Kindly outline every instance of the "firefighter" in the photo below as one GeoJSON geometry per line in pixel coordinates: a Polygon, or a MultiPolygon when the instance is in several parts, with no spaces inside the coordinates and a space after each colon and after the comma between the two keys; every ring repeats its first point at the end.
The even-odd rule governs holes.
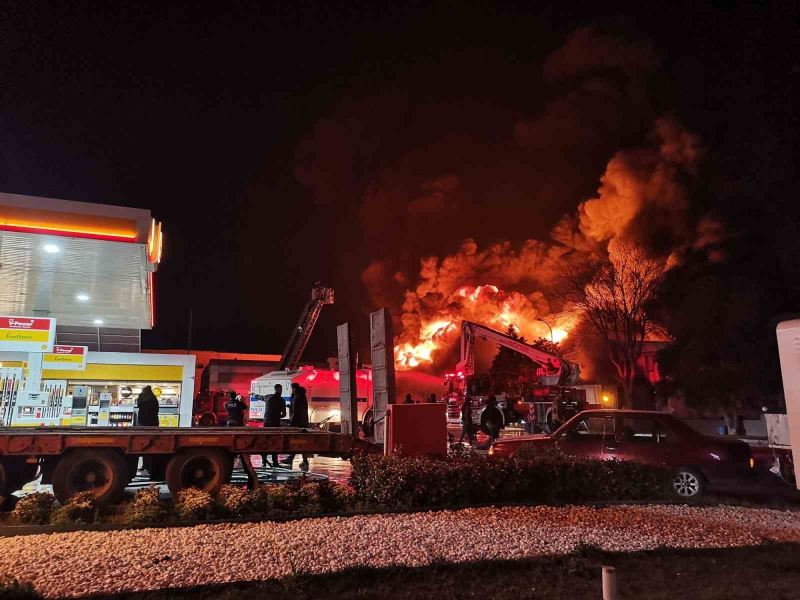
{"type": "Polygon", "coordinates": [[[472,421],[472,405],[469,397],[465,396],[461,406],[461,417],[462,427],[461,436],[458,443],[463,443],[465,435],[466,436],[470,444],[474,446],[475,440],[474,429],[472,421]]]}
{"type": "MultiPolygon", "coordinates": [[[[291,383],[292,393],[292,412],[289,423],[290,427],[309,428],[308,402],[306,389],[297,383],[291,383]]],[[[300,470],[307,471],[309,467],[309,458],[313,455],[304,453],[302,455],[303,459],[300,465],[300,470]]],[[[287,465],[291,468],[295,455],[293,452],[285,459],[280,462],[287,465]]]]}
{"type": "MultiPolygon", "coordinates": [[[[266,413],[264,419],[264,427],[281,427],[280,420],[286,416],[286,406],[282,396],[282,387],[279,383],[274,385],[274,393],[268,397],[266,404],[266,413]]],[[[278,453],[272,453],[272,462],[271,467],[278,467],[278,453]]],[[[264,459],[265,465],[270,464],[264,459]]]]}
{"type": "Polygon", "coordinates": [[[480,423],[481,429],[490,439],[490,446],[499,436],[500,431],[504,426],[503,414],[498,407],[497,399],[493,397],[488,400],[485,408],[481,415],[481,421],[480,423]]]}
{"type": "Polygon", "coordinates": [[[229,398],[225,405],[228,417],[227,422],[227,426],[243,426],[244,422],[244,412],[247,408],[241,397],[233,390],[229,392],[229,398]]]}

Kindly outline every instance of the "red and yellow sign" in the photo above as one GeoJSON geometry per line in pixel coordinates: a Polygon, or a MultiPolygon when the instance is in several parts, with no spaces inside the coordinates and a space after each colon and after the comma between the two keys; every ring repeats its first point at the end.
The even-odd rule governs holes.
{"type": "Polygon", "coordinates": [[[43,352],[48,352],[52,351],[55,338],[56,319],[32,317],[0,316],[0,351],[43,352]]]}
{"type": "Polygon", "coordinates": [[[42,369],[72,370],[81,371],[86,370],[86,362],[88,351],[88,346],[83,346],[54,345],[52,353],[45,353],[43,356],[42,369]]]}
{"type": "Polygon", "coordinates": [[[157,264],[161,262],[161,258],[163,249],[163,239],[162,224],[154,219],[152,219],[147,242],[147,252],[149,262],[157,264]]]}
{"type": "Polygon", "coordinates": [[[137,234],[136,222],[128,219],[95,215],[79,214],[13,206],[0,206],[0,230],[17,231],[23,232],[109,240],[113,241],[134,242],[137,234]]]}

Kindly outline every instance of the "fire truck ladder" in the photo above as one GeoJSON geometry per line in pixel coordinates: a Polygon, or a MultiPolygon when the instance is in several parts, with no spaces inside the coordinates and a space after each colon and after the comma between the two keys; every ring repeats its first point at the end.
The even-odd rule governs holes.
{"type": "Polygon", "coordinates": [[[302,355],[313,331],[323,305],[334,303],[334,290],[317,283],[312,288],[311,297],[305,306],[284,350],[278,370],[296,370],[299,366],[302,355]]]}

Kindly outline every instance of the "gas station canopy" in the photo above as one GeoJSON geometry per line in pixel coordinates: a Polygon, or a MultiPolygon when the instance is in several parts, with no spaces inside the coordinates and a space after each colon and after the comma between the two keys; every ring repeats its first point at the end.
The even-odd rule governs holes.
{"type": "Polygon", "coordinates": [[[161,257],[162,229],[147,210],[0,193],[0,274],[3,284],[0,290],[0,314],[57,318],[58,329],[66,332],[95,331],[99,340],[100,331],[151,329],[154,322],[153,276],[161,257]]]}

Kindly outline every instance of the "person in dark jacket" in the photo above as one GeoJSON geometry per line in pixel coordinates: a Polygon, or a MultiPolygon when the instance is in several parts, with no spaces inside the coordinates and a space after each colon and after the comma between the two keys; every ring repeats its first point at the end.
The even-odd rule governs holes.
{"type": "Polygon", "coordinates": [[[404,402],[402,403],[407,404],[414,404],[414,401],[410,393],[409,393],[405,395],[404,402]]]}
{"type": "MultiPolygon", "coordinates": [[[[281,427],[280,420],[286,416],[286,405],[282,395],[282,387],[279,383],[274,385],[274,393],[268,397],[266,404],[266,413],[264,419],[264,427],[281,427]]],[[[272,462],[271,467],[278,467],[278,453],[272,453],[272,462]]]]}
{"type": "Polygon", "coordinates": [[[458,443],[463,443],[465,435],[466,436],[470,444],[474,446],[475,440],[474,427],[472,421],[472,404],[469,397],[465,396],[461,406],[461,417],[462,427],[461,436],[458,443]]]}
{"type": "Polygon", "coordinates": [[[504,426],[503,417],[502,413],[497,405],[497,400],[493,397],[488,400],[485,408],[481,415],[481,430],[490,437],[490,444],[494,442],[499,435],[500,431],[504,426]]]}
{"type": "Polygon", "coordinates": [[[145,385],[135,402],[138,409],[138,425],[143,426],[150,426],[159,427],[159,422],[158,416],[159,412],[159,403],[157,398],[153,392],[150,385],[145,385]]]}
{"type": "Polygon", "coordinates": [[[243,426],[244,422],[244,415],[247,407],[241,398],[235,391],[229,391],[229,398],[225,405],[228,417],[227,422],[227,426],[243,426]]]}
{"type": "MultiPolygon", "coordinates": [[[[292,411],[289,423],[289,427],[309,428],[309,421],[307,392],[305,388],[297,383],[291,383],[292,393],[292,411]]],[[[309,459],[312,454],[302,453],[303,460],[300,465],[301,470],[307,470],[309,467],[309,459]]],[[[291,466],[295,457],[294,452],[280,463],[291,466]]]]}

